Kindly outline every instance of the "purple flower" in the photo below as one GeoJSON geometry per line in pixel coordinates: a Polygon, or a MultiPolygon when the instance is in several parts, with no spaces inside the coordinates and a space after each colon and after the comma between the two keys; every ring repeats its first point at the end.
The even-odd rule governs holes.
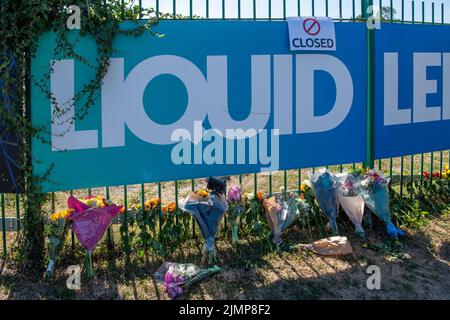
{"type": "Polygon", "coordinates": [[[231,201],[240,201],[242,196],[241,190],[240,187],[236,186],[233,186],[229,189],[228,194],[228,200],[231,201]]]}
{"type": "Polygon", "coordinates": [[[164,286],[170,298],[174,298],[180,295],[183,291],[181,287],[184,281],[182,277],[181,276],[175,277],[172,273],[168,271],[165,276],[165,281],[164,286]]]}

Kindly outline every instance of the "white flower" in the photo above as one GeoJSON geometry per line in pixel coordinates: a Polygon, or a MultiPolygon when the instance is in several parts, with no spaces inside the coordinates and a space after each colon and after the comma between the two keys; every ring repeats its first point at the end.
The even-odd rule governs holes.
{"type": "Polygon", "coordinates": [[[311,183],[309,179],[306,179],[302,181],[302,185],[303,184],[311,188],[311,183]]]}
{"type": "Polygon", "coordinates": [[[248,200],[250,200],[250,201],[254,199],[255,195],[252,193],[248,193],[247,196],[248,200]]]}
{"type": "Polygon", "coordinates": [[[361,185],[364,187],[367,187],[369,184],[369,179],[365,179],[361,181],[361,185]]]}

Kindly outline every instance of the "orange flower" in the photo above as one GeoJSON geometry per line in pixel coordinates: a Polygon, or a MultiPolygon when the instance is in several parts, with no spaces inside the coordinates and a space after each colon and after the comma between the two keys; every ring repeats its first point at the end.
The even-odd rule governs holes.
{"type": "Polygon", "coordinates": [[[150,209],[150,210],[154,209],[159,205],[160,201],[160,199],[156,197],[157,198],[153,198],[145,202],[144,205],[146,209],[150,209]]]}
{"type": "Polygon", "coordinates": [[[176,203],[174,202],[170,202],[168,206],[168,211],[171,213],[175,212],[176,208],[176,203]]]}
{"type": "Polygon", "coordinates": [[[199,190],[197,190],[196,193],[198,195],[205,198],[206,197],[209,195],[209,192],[205,190],[201,189],[199,190]]]}
{"type": "Polygon", "coordinates": [[[124,206],[123,205],[119,212],[122,214],[126,212],[126,210],[124,206]]]}
{"type": "Polygon", "coordinates": [[[263,192],[259,191],[258,193],[257,191],[257,198],[260,202],[261,201],[264,199],[264,195],[263,192]]]}
{"type": "Polygon", "coordinates": [[[168,205],[164,205],[163,207],[162,205],[161,211],[162,209],[162,213],[166,214],[167,213],[169,208],[168,209],[168,205]]]}

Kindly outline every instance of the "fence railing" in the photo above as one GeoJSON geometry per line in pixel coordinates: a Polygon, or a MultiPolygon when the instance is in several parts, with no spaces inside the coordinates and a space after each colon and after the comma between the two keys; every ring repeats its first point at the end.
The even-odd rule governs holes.
{"type": "MultiPolygon", "coordinates": [[[[142,9],[152,7],[160,14],[168,13],[174,16],[179,14],[190,18],[211,19],[257,19],[284,19],[289,16],[327,16],[339,21],[359,22],[366,14],[360,9],[372,3],[381,7],[384,21],[397,23],[445,24],[445,4],[427,1],[357,0],[291,0],[198,0],[180,1],[160,0],[146,1],[131,1],[132,6],[138,4],[142,9]]],[[[142,207],[149,196],[158,196],[162,202],[175,201],[177,208],[179,200],[189,191],[206,185],[202,178],[187,180],[136,185],[110,186],[100,188],[52,193],[43,209],[49,213],[65,208],[65,200],[69,194],[81,195],[102,194],[107,198],[123,204],[128,210],[131,198],[133,203],[140,202],[142,207]]],[[[393,183],[397,184],[401,195],[405,197],[405,185],[410,181],[423,179],[421,173],[425,171],[442,171],[445,165],[450,165],[450,150],[440,150],[428,153],[409,155],[393,158],[374,160],[373,166],[384,172],[393,179],[393,183]]],[[[294,170],[233,176],[231,182],[240,185],[244,191],[253,192],[262,191],[270,195],[277,192],[277,187],[283,186],[285,190],[300,191],[300,182],[307,176],[307,172],[316,168],[301,168],[294,170]]],[[[19,194],[6,194],[0,193],[0,207],[1,211],[0,230],[2,234],[2,254],[6,257],[8,241],[13,241],[14,232],[20,232],[22,228],[21,218],[23,213],[19,194]]],[[[344,169],[363,167],[362,163],[338,164],[329,167],[341,173],[344,169]]],[[[127,225],[132,218],[127,211],[113,222],[116,224],[127,225]]],[[[111,246],[113,242],[113,232],[109,229],[106,239],[111,246]]],[[[192,218],[192,231],[194,237],[197,232],[195,222],[192,218]]],[[[373,139],[368,141],[368,148],[373,150],[373,139]]],[[[222,226],[227,230],[227,221],[224,215],[222,226]]],[[[72,247],[74,244],[74,235],[71,233],[72,247]]],[[[128,237],[124,236],[121,241],[128,242],[128,237]]],[[[122,1],[124,6],[130,4],[122,1]]],[[[138,15],[144,19],[149,17],[138,15]]],[[[373,118],[367,122],[373,122],[373,118]]]]}

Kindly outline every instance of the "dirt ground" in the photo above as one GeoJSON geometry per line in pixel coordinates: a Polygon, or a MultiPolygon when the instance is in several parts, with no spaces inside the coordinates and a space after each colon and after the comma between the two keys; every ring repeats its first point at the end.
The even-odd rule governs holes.
{"type": "MultiPolygon", "coordinates": [[[[368,232],[369,242],[378,246],[366,248],[351,230],[351,225],[346,225],[344,231],[347,235],[355,253],[346,256],[334,257],[319,256],[303,249],[289,249],[287,245],[305,241],[301,230],[294,229],[283,237],[287,251],[280,253],[273,252],[267,253],[262,252],[258,240],[246,237],[233,247],[222,232],[217,242],[219,264],[227,268],[193,287],[180,298],[185,299],[403,299],[450,299],[450,217],[447,215],[432,219],[428,225],[415,232],[409,230],[408,235],[401,243],[395,245],[386,239],[384,229],[381,225],[375,226],[374,230],[368,232]],[[369,290],[366,286],[368,275],[365,271],[369,265],[378,265],[381,271],[381,290],[369,290]]],[[[128,259],[121,253],[108,251],[105,246],[100,246],[94,254],[96,277],[89,281],[82,280],[81,290],[68,290],[65,284],[67,276],[63,270],[70,264],[80,263],[83,258],[81,249],[71,250],[61,259],[53,279],[44,281],[29,279],[26,275],[16,274],[8,261],[2,261],[0,265],[0,299],[168,299],[162,286],[154,282],[152,275],[164,260],[158,257],[147,256],[141,259],[132,253],[128,259]]],[[[198,238],[188,243],[172,261],[199,263],[201,252],[201,242],[198,238]]]]}

